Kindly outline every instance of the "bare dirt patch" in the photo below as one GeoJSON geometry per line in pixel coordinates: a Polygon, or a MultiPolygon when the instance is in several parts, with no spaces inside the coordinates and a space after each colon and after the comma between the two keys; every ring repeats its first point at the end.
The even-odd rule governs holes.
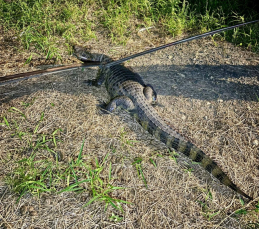
{"type": "MultiPolygon", "coordinates": [[[[165,146],[147,133],[125,112],[114,114],[103,114],[97,106],[103,101],[109,101],[109,97],[104,87],[96,88],[85,85],[84,80],[95,78],[98,69],[90,68],[83,71],[79,69],[74,71],[44,76],[0,87],[1,99],[1,117],[5,116],[8,120],[17,119],[21,130],[33,129],[37,124],[43,111],[44,119],[37,132],[51,134],[57,127],[63,130],[58,137],[63,141],[58,143],[56,149],[62,156],[61,163],[65,163],[78,154],[84,138],[83,160],[91,162],[97,158],[101,161],[110,152],[108,159],[105,163],[104,178],[108,176],[109,163],[112,163],[113,184],[127,189],[113,192],[112,196],[134,203],[122,205],[124,212],[120,212],[109,206],[106,212],[104,202],[95,202],[85,208],[81,207],[92,198],[88,191],[81,194],[65,193],[59,195],[45,194],[38,198],[27,194],[16,204],[17,197],[4,182],[4,177],[17,167],[16,161],[26,156],[22,149],[26,144],[5,127],[0,126],[0,174],[1,178],[0,193],[0,214],[3,228],[244,228],[250,223],[258,223],[258,212],[235,216],[234,211],[242,207],[235,193],[223,186],[200,168],[199,165],[193,164],[181,155],[177,156],[177,162],[169,155],[165,146]],[[143,157],[142,165],[148,188],[145,185],[132,162],[137,157],[143,157]],[[23,112],[29,121],[25,121],[19,114],[8,112],[11,107],[15,107],[23,112]],[[150,163],[150,157],[154,160],[157,167],[150,163]]],[[[257,199],[259,188],[259,144],[259,106],[258,55],[246,51],[224,42],[215,44],[206,39],[174,47],[135,59],[125,64],[141,75],[145,82],[152,84],[157,91],[159,104],[156,108],[159,114],[171,125],[182,134],[194,142],[216,161],[238,186],[247,193],[257,199]]],[[[117,47],[103,50],[96,48],[96,52],[110,53],[117,47]]],[[[247,208],[251,210],[255,208],[253,203],[247,208]]],[[[53,160],[50,155],[48,160],[53,160]]],[[[48,157],[48,153],[42,156],[48,157]]]]}

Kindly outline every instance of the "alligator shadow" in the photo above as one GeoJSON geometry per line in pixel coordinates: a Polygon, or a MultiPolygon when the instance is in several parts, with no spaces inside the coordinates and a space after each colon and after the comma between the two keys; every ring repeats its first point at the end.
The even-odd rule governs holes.
{"type": "MultiPolygon", "coordinates": [[[[224,65],[217,66],[203,65],[170,65],[166,66],[156,65],[155,66],[139,67],[133,67],[134,71],[141,75],[145,82],[153,85],[159,95],[176,96],[181,96],[188,98],[211,101],[219,99],[226,100],[232,100],[234,99],[250,101],[258,101],[259,93],[259,66],[224,65]]],[[[6,103],[15,98],[31,94],[40,90],[56,90],[63,93],[74,94],[78,94],[81,88],[85,88],[84,92],[93,94],[93,90],[84,84],[84,81],[90,78],[95,78],[97,72],[97,68],[88,68],[83,71],[81,69],[68,71],[26,80],[4,86],[0,86],[0,103],[6,103]]]]}
{"type": "Polygon", "coordinates": [[[259,66],[222,65],[220,66],[198,65],[190,65],[180,66],[173,65],[169,66],[150,66],[143,70],[136,68],[136,70],[143,78],[147,82],[153,85],[158,94],[172,96],[183,96],[181,97],[210,101],[219,99],[226,100],[232,100],[234,99],[252,101],[258,101],[259,93],[259,66]]]}

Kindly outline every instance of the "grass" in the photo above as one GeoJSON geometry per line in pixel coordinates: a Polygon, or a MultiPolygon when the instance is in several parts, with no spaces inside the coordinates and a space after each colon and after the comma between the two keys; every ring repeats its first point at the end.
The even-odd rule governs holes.
{"type": "MultiPolygon", "coordinates": [[[[5,181],[11,188],[15,192],[19,195],[17,202],[27,193],[39,196],[43,193],[55,193],[60,194],[64,192],[76,192],[74,193],[90,192],[92,198],[83,206],[85,207],[96,201],[101,201],[105,202],[105,211],[109,205],[118,210],[123,211],[121,203],[130,204],[130,202],[111,197],[112,192],[126,188],[113,186],[112,183],[113,179],[111,173],[111,162],[109,165],[109,171],[108,180],[103,179],[104,165],[109,155],[108,153],[100,164],[96,157],[94,164],[90,164],[84,161],[82,157],[84,142],[82,144],[77,159],[64,163],[56,151],[57,142],[62,142],[56,135],[61,129],[54,130],[52,134],[36,134],[42,121],[44,121],[44,112],[41,112],[40,119],[31,131],[20,131],[19,122],[13,119],[8,121],[6,117],[2,117],[2,121],[0,125],[8,129],[13,137],[18,137],[22,142],[27,141],[27,146],[19,150],[23,155],[23,159],[14,162],[16,165],[14,170],[5,177],[5,181]],[[48,156],[49,154],[53,159],[51,161],[48,156]],[[51,148],[49,143],[53,143],[51,148]],[[89,189],[85,188],[89,184],[89,189]],[[46,155],[46,150],[48,154],[46,155]]],[[[25,114],[20,110],[12,106],[9,112],[15,112],[19,116],[26,120],[25,114]]],[[[113,220],[117,221],[121,219],[116,217],[114,214],[113,220]]]]}
{"type": "MultiPolygon", "coordinates": [[[[254,8],[259,6],[252,1],[230,0],[232,1],[215,0],[211,1],[205,0],[194,1],[176,0],[161,0],[155,1],[147,0],[105,1],[101,0],[97,1],[87,0],[89,1],[71,0],[56,1],[46,0],[20,0],[8,2],[9,1],[0,0],[0,24],[7,35],[9,31],[13,31],[12,35],[23,45],[23,49],[30,49],[31,55],[27,62],[42,54],[47,59],[61,60],[64,50],[70,55],[72,48],[72,44],[79,43],[85,43],[92,39],[101,39],[96,35],[102,31],[102,36],[108,36],[111,42],[119,44],[127,44],[128,40],[134,38],[134,36],[140,28],[153,26],[159,29],[159,33],[163,36],[177,36],[183,33],[200,33],[254,19],[258,19],[258,13],[254,8]]],[[[248,47],[254,51],[258,51],[258,42],[259,32],[257,24],[227,32],[221,37],[238,45],[248,47]]]]}
{"type": "Polygon", "coordinates": [[[148,188],[147,182],[144,175],[143,170],[143,166],[142,168],[141,162],[144,160],[140,157],[138,157],[134,159],[132,163],[132,165],[134,165],[137,171],[139,177],[141,177],[144,183],[146,188],[148,188]]]}

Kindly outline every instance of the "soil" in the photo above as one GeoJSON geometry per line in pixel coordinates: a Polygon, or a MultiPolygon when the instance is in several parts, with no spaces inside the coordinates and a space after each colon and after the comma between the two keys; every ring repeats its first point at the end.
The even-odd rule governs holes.
{"type": "MultiPolygon", "coordinates": [[[[220,166],[239,187],[249,195],[254,197],[255,201],[245,206],[251,213],[236,216],[235,211],[242,208],[238,195],[218,182],[198,165],[192,163],[182,155],[176,156],[176,161],[169,155],[166,147],[146,132],[124,111],[113,114],[104,114],[97,105],[103,102],[109,102],[109,97],[104,86],[98,88],[87,86],[83,81],[97,77],[97,68],[77,69],[17,82],[0,87],[0,117],[16,118],[15,114],[7,111],[12,107],[20,109],[31,123],[31,128],[36,125],[42,112],[46,115],[38,131],[42,133],[50,133],[57,128],[63,129],[60,138],[64,141],[57,146],[64,162],[77,155],[84,139],[83,159],[91,161],[96,158],[103,159],[112,148],[116,148],[105,163],[107,175],[110,162],[112,162],[112,174],[115,186],[125,187],[125,190],[114,192],[114,196],[134,204],[122,204],[124,212],[120,212],[110,207],[105,212],[105,203],[95,202],[85,208],[81,207],[92,198],[87,191],[81,194],[63,193],[58,195],[45,194],[40,197],[26,195],[16,204],[17,197],[4,182],[4,176],[12,171],[20,157],[16,150],[23,145],[18,138],[13,138],[7,128],[0,126],[0,208],[0,228],[246,228],[250,224],[258,225],[258,212],[252,211],[259,195],[259,65],[259,55],[225,42],[215,42],[208,38],[169,48],[128,61],[125,65],[141,75],[145,82],[153,85],[158,95],[157,112],[180,133],[193,142],[217,162],[220,166]],[[143,157],[142,165],[148,187],[147,189],[132,162],[135,157],[143,157]],[[122,220],[115,221],[113,215],[120,216],[122,220]],[[149,162],[150,157],[154,159],[156,167],[149,162]],[[26,108],[22,102],[32,104],[26,108]],[[131,146],[127,141],[134,141],[131,146]]],[[[1,49],[1,76],[39,69],[44,61],[35,60],[29,65],[23,65],[30,53],[20,53],[9,43],[1,49]]],[[[137,40],[125,47],[104,44],[99,46],[94,42],[87,45],[94,46],[93,51],[117,57],[124,56],[137,51],[141,45],[142,51],[151,45],[144,40],[137,46],[137,40]]],[[[73,57],[69,56],[68,63],[77,62],[73,57]]],[[[21,118],[21,128],[27,128],[24,123],[21,118]]]]}

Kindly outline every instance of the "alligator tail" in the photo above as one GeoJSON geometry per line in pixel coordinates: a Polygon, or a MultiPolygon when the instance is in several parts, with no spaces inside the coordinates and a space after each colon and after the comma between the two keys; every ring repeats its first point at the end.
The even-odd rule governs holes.
{"type": "Polygon", "coordinates": [[[168,137],[165,143],[168,147],[172,149],[172,148],[182,153],[191,159],[192,161],[200,163],[201,166],[215,177],[222,183],[238,193],[242,195],[250,200],[253,200],[253,198],[249,196],[245,193],[233,183],[230,179],[214,161],[201,150],[190,142],[185,141],[177,139],[172,136],[168,135],[168,137]]]}
{"type": "Polygon", "coordinates": [[[248,195],[238,188],[214,161],[208,156],[200,149],[190,142],[185,140],[180,134],[175,131],[164,122],[156,112],[154,108],[150,105],[143,101],[140,102],[142,103],[138,103],[137,108],[139,111],[134,114],[135,117],[145,130],[146,130],[154,136],[159,140],[165,144],[166,144],[169,149],[173,149],[184,154],[185,156],[189,157],[192,161],[200,163],[201,166],[215,177],[222,183],[230,188],[236,192],[249,199],[250,200],[254,199],[248,195]]]}

